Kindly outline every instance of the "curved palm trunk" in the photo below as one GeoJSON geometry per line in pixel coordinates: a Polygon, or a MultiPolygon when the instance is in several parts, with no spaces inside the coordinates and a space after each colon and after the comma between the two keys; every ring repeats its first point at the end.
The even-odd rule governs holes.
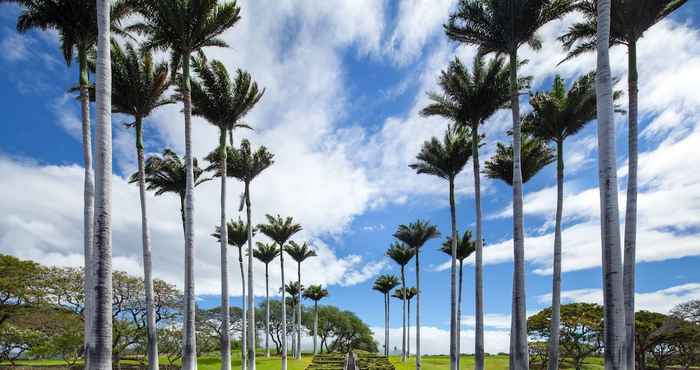
{"type": "Polygon", "coordinates": [[[452,242],[451,243],[451,261],[450,282],[451,286],[450,307],[450,370],[458,370],[458,340],[459,340],[457,324],[457,260],[456,256],[457,252],[457,244],[456,215],[454,191],[454,178],[449,178],[449,199],[450,205],[451,227],[452,242]]]}
{"type": "Polygon", "coordinates": [[[317,353],[317,339],[318,319],[318,302],[316,299],[314,302],[314,321],[313,328],[314,336],[313,340],[314,350],[314,355],[318,354],[317,353]]]}
{"type": "Polygon", "coordinates": [[[513,350],[512,354],[514,367],[518,369],[529,369],[527,338],[524,263],[523,201],[521,162],[521,136],[517,76],[517,50],[512,50],[510,54],[510,74],[513,129],[513,207],[514,267],[513,306],[514,310],[512,323],[513,329],[511,339],[513,350]]]}
{"type": "Polygon", "coordinates": [[[247,217],[248,233],[248,295],[247,300],[248,312],[248,352],[249,370],[256,370],[255,355],[256,344],[255,341],[256,334],[255,329],[255,315],[253,279],[253,255],[252,238],[253,238],[251,222],[252,223],[250,193],[250,184],[246,182],[245,187],[247,217]]]}
{"type": "Polygon", "coordinates": [[[86,51],[82,48],[78,48],[78,54],[80,65],[80,74],[79,78],[82,127],[82,132],[84,167],[84,203],[83,226],[84,258],[84,277],[85,297],[84,320],[84,347],[86,367],[90,368],[90,355],[94,348],[91,332],[91,324],[94,313],[93,285],[94,281],[92,270],[93,263],[94,213],[94,181],[92,163],[92,152],[89,105],[89,80],[86,51]]]}
{"type": "Polygon", "coordinates": [[[419,260],[420,252],[420,248],[416,248],[416,254],[415,258],[416,264],[416,287],[417,291],[416,296],[416,356],[416,370],[421,370],[421,363],[420,340],[420,293],[421,295],[420,286],[420,264],[419,260]]]}
{"type": "Polygon", "coordinates": [[[185,151],[186,185],[184,208],[185,224],[184,230],[185,236],[185,299],[183,330],[182,359],[182,370],[197,370],[196,354],[195,309],[194,258],[194,185],[191,131],[191,103],[190,80],[190,52],[182,56],[183,81],[182,86],[182,91],[184,107],[185,129],[185,151]]]}
{"type": "Polygon", "coordinates": [[[301,273],[300,269],[301,263],[300,261],[298,264],[298,284],[300,289],[298,294],[297,309],[297,338],[296,351],[297,349],[296,358],[301,360],[301,336],[302,332],[301,321],[302,312],[301,295],[301,273]]]}
{"type": "Polygon", "coordinates": [[[615,146],[615,129],[613,117],[613,101],[611,72],[609,60],[609,45],[611,0],[599,0],[597,4],[597,63],[596,86],[598,129],[598,152],[601,222],[602,256],[604,300],[605,343],[604,354],[606,370],[625,370],[625,318],[620,237],[615,146]]]}
{"type": "Polygon", "coordinates": [[[92,334],[94,341],[94,352],[92,357],[89,361],[92,369],[97,370],[112,370],[112,283],[111,206],[112,144],[111,117],[110,7],[111,2],[107,0],[97,0],[97,22],[98,26],[97,49],[96,90],[96,134],[95,151],[96,161],[95,184],[94,257],[95,293],[94,299],[95,309],[91,324],[92,334]]]}
{"type": "Polygon", "coordinates": [[[629,94],[628,165],[627,192],[624,237],[624,271],[623,275],[626,335],[626,357],[627,369],[635,369],[635,274],[636,250],[637,193],[638,141],[637,133],[638,107],[638,78],[636,58],[636,41],[628,43],[628,88],[629,94]]]}
{"type": "Polygon", "coordinates": [[[561,227],[563,208],[564,167],[563,156],[563,139],[557,142],[557,198],[555,228],[553,263],[552,310],[550,328],[550,336],[548,360],[548,370],[556,370],[559,368],[560,316],[561,274],[561,266],[562,244],[561,227]]]}
{"type": "Polygon", "coordinates": [[[266,353],[266,357],[269,358],[270,356],[270,349],[269,345],[270,333],[270,318],[269,283],[269,265],[267,262],[265,265],[266,291],[266,339],[265,343],[266,353]]]}
{"type": "Polygon", "coordinates": [[[282,347],[281,366],[281,370],[287,370],[287,335],[286,328],[287,330],[286,307],[285,293],[284,262],[284,257],[283,259],[284,252],[283,247],[284,246],[280,245],[280,262],[281,276],[282,298],[282,347]]]}
{"type": "Polygon", "coordinates": [[[221,283],[222,332],[221,341],[221,370],[231,370],[231,349],[229,327],[230,329],[230,306],[228,278],[227,230],[226,219],[226,188],[227,166],[226,137],[226,129],[220,129],[219,148],[221,159],[220,169],[221,173],[220,224],[221,283]]]}
{"type": "MultiPolygon", "coordinates": [[[[157,333],[155,313],[155,307],[153,299],[154,292],[152,276],[152,264],[149,227],[147,214],[146,199],[145,172],[142,118],[137,115],[135,124],[136,134],[136,145],[139,179],[138,183],[140,200],[142,228],[142,240],[144,271],[144,285],[146,305],[147,327],[147,346],[148,370],[159,370],[159,365],[157,339],[157,333]]],[[[222,193],[224,190],[224,185],[222,185],[222,193]]]]}
{"type": "Polygon", "coordinates": [[[403,326],[402,335],[402,362],[406,362],[407,358],[407,308],[406,295],[405,272],[405,266],[401,264],[401,275],[402,293],[403,291],[402,300],[402,322],[403,326]]]}
{"type": "Polygon", "coordinates": [[[475,189],[476,237],[475,260],[475,370],[484,370],[484,335],[483,290],[483,261],[482,225],[480,186],[480,171],[478,137],[478,129],[480,122],[476,121],[472,128],[472,144],[473,166],[475,189]]]}
{"type": "Polygon", "coordinates": [[[248,335],[247,326],[247,312],[246,289],[246,282],[243,263],[242,248],[243,247],[239,247],[239,263],[241,280],[242,298],[242,326],[241,349],[241,368],[244,370],[247,368],[247,339],[248,335]]]}

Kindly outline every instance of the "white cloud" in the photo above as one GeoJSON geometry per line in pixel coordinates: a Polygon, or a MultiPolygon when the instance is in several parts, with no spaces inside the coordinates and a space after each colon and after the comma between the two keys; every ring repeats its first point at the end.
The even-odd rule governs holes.
{"type": "MultiPolygon", "coordinates": [[[[433,326],[421,326],[421,353],[425,355],[443,355],[448,354],[450,339],[450,331],[433,326]]],[[[495,354],[501,352],[508,352],[509,344],[509,330],[501,330],[493,329],[484,331],[484,348],[487,353],[495,354]]],[[[467,354],[474,353],[475,344],[474,342],[475,334],[474,330],[462,330],[460,334],[460,351],[467,354]]],[[[390,327],[389,331],[390,349],[392,354],[400,354],[403,331],[401,327],[390,327]]],[[[377,343],[380,350],[384,347],[384,327],[372,327],[374,338],[377,343]]],[[[410,352],[415,354],[415,325],[409,328],[410,334],[410,352]]]]}

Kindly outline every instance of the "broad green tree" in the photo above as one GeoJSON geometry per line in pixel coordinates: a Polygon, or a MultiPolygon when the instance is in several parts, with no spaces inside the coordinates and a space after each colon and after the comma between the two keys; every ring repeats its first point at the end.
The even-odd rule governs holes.
{"type": "Polygon", "coordinates": [[[256,242],[257,247],[253,252],[254,257],[265,265],[265,277],[266,281],[265,285],[266,289],[265,314],[265,334],[266,332],[265,349],[266,357],[270,358],[269,338],[270,340],[270,311],[269,288],[269,265],[278,255],[280,251],[275,244],[269,244],[260,242],[256,242]]]}
{"type": "MultiPolygon", "coordinates": [[[[302,230],[301,226],[293,221],[292,217],[272,216],[268,214],[266,216],[268,223],[258,225],[258,230],[262,233],[267,236],[275,242],[279,248],[280,252],[281,286],[285,287],[284,268],[284,256],[283,249],[287,242],[293,235],[302,230]]],[[[287,339],[286,305],[282,303],[282,345],[281,370],[287,370],[287,339]]],[[[285,291],[282,289],[282,302],[285,302],[285,291]]]]}
{"type": "Polygon", "coordinates": [[[439,237],[440,233],[435,225],[426,220],[418,220],[413,223],[399,225],[393,237],[403,242],[414,249],[415,255],[416,277],[416,357],[416,369],[419,370],[421,366],[420,337],[420,251],[424,244],[431,239],[439,237]]]}
{"type": "MultiPolygon", "coordinates": [[[[628,54],[628,163],[626,209],[624,237],[624,267],[623,280],[625,300],[626,342],[627,346],[626,361],[628,369],[634,369],[634,309],[634,295],[636,251],[637,190],[638,148],[638,92],[637,43],[647,30],[685,4],[688,0],[610,0],[609,46],[622,45],[627,46],[628,54]]],[[[595,51],[597,43],[597,0],[580,0],[575,7],[585,17],[582,21],[571,26],[567,32],[560,39],[566,48],[570,50],[565,60],[573,58],[584,53],[595,51]]]]}
{"type": "Polygon", "coordinates": [[[377,291],[383,294],[384,302],[385,329],[384,348],[384,355],[389,356],[390,347],[389,332],[390,304],[390,300],[389,295],[394,288],[399,285],[399,278],[394,275],[384,274],[386,275],[380,275],[373,283],[372,289],[377,291]]]}
{"type": "Polygon", "coordinates": [[[127,43],[124,49],[116,41],[112,41],[112,112],[126,114],[132,116],[135,121],[129,125],[135,129],[139,195],[140,199],[145,298],[146,302],[148,339],[147,348],[148,366],[149,370],[157,370],[159,365],[158,356],[156,319],[153,301],[153,287],[150,236],[146,199],[145,166],[143,132],[143,122],[155,109],[168,104],[175,103],[173,99],[164,96],[170,84],[168,67],[166,63],[155,62],[151,53],[144,50],[136,50],[132,44],[127,43]]]}
{"type": "MultiPolygon", "coordinates": [[[[518,49],[526,44],[535,50],[541,49],[541,42],[535,32],[545,24],[562,16],[572,10],[573,0],[460,0],[456,10],[450,16],[444,30],[450,39],[467,44],[478,45],[480,54],[496,53],[508,55],[510,59],[510,78],[513,143],[515,154],[513,162],[513,225],[514,257],[513,314],[514,318],[511,339],[511,366],[520,369],[528,369],[527,326],[526,319],[523,212],[523,202],[520,148],[521,142],[518,73],[518,49]]],[[[483,370],[483,356],[476,361],[476,370],[483,370]]]]}
{"type": "MultiPolygon", "coordinates": [[[[287,245],[284,250],[297,264],[297,281],[300,287],[301,285],[301,263],[311,257],[317,256],[316,252],[308,246],[306,242],[302,244],[298,244],[291,240],[287,245]]],[[[302,323],[301,320],[302,316],[301,311],[301,298],[299,295],[297,305],[297,334],[296,342],[297,340],[295,357],[301,360],[301,327],[302,323]]],[[[302,292],[297,293],[301,294],[302,292]]]]}
{"type": "Polygon", "coordinates": [[[320,285],[311,285],[305,289],[303,294],[304,298],[312,300],[314,303],[314,312],[313,335],[313,341],[314,345],[313,350],[314,355],[318,354],[317,353],[318,321],[318,302],[329,295],[328,290],[324,288],[320,285]]]}
{"type": "Polygon", "coordinates": [[[451,309],[450,322],[450,369],[457,370],[459,366],[459,337],[460,329],[457,325],[458,317],[457,313],[458,309],[457,300],[458,291],[457,286],[457,226],[455,192],[455,178],[463,170],[472,154],[472,147],[466,127],[453,128],[449,125],[442,141],[435,137],[425,142],[416,158],[417,162],[408,166],[413,169],[419,174],[426,174],[436,176],[448,181],[451,225],[452,252],[450,276],[451,288],[450,305],[451,309]]]}
{"type": "MultiPolygon", "coordinates": [[[[393,242],[385,254],[400,266],[401,274],[401,288],[406,289],[405,269],[406,265],[410,262],[414,255],[414,250],[405,244],[400,242],[393,242]]],[[[406,299],[402,299],[402,343],[402,362],[405,362],[407,358],[407,303],[406,299]]]]}
{"type": "Polygon", "coordinates": [[[139,12],[143,20],[128,28],[144,35],[148,38],[143,45],[144,49],[169,50],[171,55],[171,73],[182,71],[179,88],[184,107],[186,184],[185,203],[186,224],[185,231],[185,301],[182,366],[184,370],[196,370],[195,299],[194,276],[194,181],[191,135],[191,121],[192,107],[190,83],[190,56],[205,47],[226,47],[227,45],[219,36],[232,27],[240,20],[240,9],[235,1],[220,3],[216,0],[135,0],[139,12]]]}

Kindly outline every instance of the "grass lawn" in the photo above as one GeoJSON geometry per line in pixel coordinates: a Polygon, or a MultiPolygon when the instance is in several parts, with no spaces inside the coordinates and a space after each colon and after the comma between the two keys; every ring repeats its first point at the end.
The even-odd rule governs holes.
{"type": "MultiPolygon", "coordinates": [[[[449,369],[449,357],[445,355],[427,356],[422,356],[422,370],[442,370],[449,369]]],[[[508,356],[498,356],[494,355],[485,357],[485,368],[491,370],[508,370],[508,356]]],[[[390,356],[390,360],[397,370],[411,370],[415,369],[415,357],[412,356],[406,363],[401,363],[401,356],[390,356]]],[[[462,355],[460,362],[460,369],[474,369],[474,355],[462,355]]],[[[596,370],[603,369],[601,359],[597,358],[591,358],[586,361],[586,369],[596,370]]],[[[566,367],[561,368],[566,370],[566,367]]]]}

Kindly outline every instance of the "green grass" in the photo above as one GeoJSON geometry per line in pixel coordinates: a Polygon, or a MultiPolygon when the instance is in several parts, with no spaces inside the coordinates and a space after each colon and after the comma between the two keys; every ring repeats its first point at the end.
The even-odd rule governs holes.
{"type": "MultiPolygon", "coordinates": [[[[421,356],[422,362],[422,370],[444,370],[449,368],[449,357],[445,355],[425,356],[421,356]]],[[[508,370],[508,356],[504,355],[494,355],[485,357],[485,368],[491,370],[508,370]]],[[[397,370],[415,370],[415,357],[412,356],[406,363],[401,363],[401,356],[390,356],[390,360],[397,370]]],[[[462,355],[460,362],[460,369],[474,369],[474,355],[462,355]]],[[[586,369],[594,370],[603,369],[601,358],[589,358],[586,362],[586,369]]],[[[562,369],[568,369],[563,366],[562,369]]]]}

